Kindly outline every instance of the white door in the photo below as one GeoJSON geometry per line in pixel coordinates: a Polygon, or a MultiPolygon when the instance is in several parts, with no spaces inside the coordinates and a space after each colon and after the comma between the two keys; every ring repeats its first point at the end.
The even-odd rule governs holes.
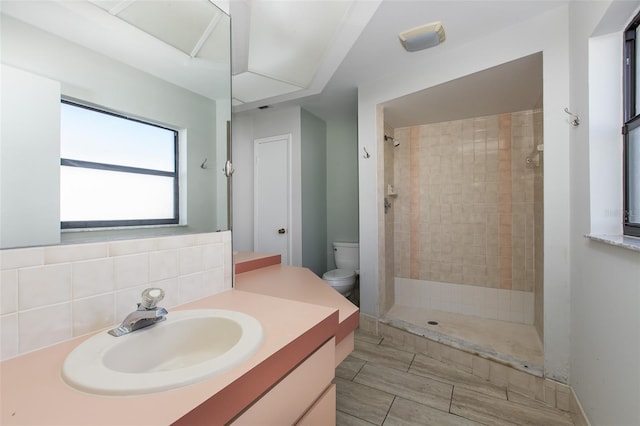
{"type": "Polygon", "coordinates": [[[254,140],[254,251],[262,253],[273,253],[281,255],[282,264],[289,264],[290,230],[290,167],[289,157],[290,135],[272,137],[254,140]]]}

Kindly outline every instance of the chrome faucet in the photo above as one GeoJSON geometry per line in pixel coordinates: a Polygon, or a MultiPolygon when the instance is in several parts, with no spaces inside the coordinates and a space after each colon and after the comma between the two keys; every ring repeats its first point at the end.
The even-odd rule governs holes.
{"type": "Polygon", "coordinates": [[[142,301],[137,304],[138,308],[126,316],[121,325],[108,331],[113,336],[118,337],[132,332],[139,329],[144,328],[165,320],[168,313],[165,308],[157,307],[156,304],[164,298],[164,291],[159,288],[147,288],[142,293],[142,301]]]}

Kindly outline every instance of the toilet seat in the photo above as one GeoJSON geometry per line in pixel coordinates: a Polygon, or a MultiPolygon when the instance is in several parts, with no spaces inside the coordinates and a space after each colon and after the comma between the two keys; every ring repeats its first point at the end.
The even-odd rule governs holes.
{"type": "Polygon", "coordinates": [[[347,297],[350,295],[355,286],[356,280],[356,275],[355,271],[343,269],[334,269],[323,274],[322,278],[327,284],[344,296],[347,297]]]}
{"type": "Polygon", "coordinates": [[[354,281],[356,275],[354,271],[343,269],[334,269],[323,274],[323,279],[327,281],[334,282],[337,284],[344,283],[346,284],[354,281]]]}

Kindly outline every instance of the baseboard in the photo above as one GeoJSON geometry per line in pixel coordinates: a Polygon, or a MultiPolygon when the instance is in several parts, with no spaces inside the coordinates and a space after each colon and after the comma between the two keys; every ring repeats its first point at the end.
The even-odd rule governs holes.
{"type": "Polygon", "coordinates": [[[361,313],[360,314],[359,329],[363,331],[376,336],[380,336],[379,322],[376,317],[361,313]]]}
{"type": "Polygon", "coordinates": [[[570,414],[576,426],[591,426],[585,413],[572,387],[566,384],[525,372],[492,360],[487,359],[461,349],[455,348],[389,324],[381,323],[376,318],[360,313],[360,330],[384,338],[401,345],[406,346],[408,350],[419,352],[434,359],[456,366],[462,370],[500,386],[505,386],[508,391],[513,392],[570,414]]]}
{"type": "Polygon", "coordinates": [[[574,422],[574,426],[591,426],[591,425],[578,398],[573,388],[571,386],[570,407],[570,413],[574,422]]]}

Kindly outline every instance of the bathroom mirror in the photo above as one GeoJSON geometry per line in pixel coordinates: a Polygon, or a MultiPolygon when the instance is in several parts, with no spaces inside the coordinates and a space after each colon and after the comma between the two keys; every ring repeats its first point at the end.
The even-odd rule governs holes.
{"type": "MultiPolygon", "coordinates": [[[[174,0],[156,1],[134,0],[3,0],[0,4],[0,51],[2,66],[0,165],[0,248],[9,248],[221,231],[229,229],[228,179],[222,171],[228,156],[231,107],[230,40],[230,17],[208,0],[174,0]],[[60,201],[61,197],[61,100],[75,102],[110,113],[174,130],[177,184],[172,184],[176,223],[170,225],[89,227],[61,231],[60,201]]],[[[148,190],[143,184],[140,197],[148,190]]],[[[93,195],[102,193],[96,188],[93,195]]]]}

